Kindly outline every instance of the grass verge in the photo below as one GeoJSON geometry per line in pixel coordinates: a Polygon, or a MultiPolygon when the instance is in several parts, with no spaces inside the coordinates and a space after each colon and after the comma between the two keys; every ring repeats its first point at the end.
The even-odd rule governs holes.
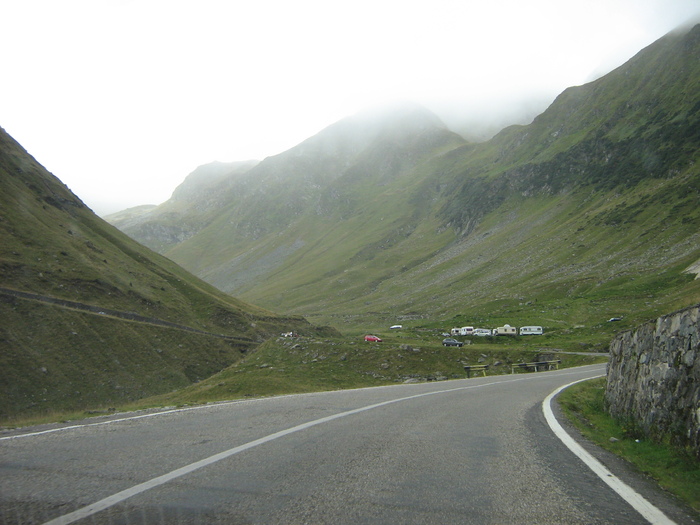
{"type": "Polygon", "coordinates": [[[388,385],[409,382],[437,381],[466,378],[465,364],[484,364],[489,366],[487,375],[511,374],[511,363],[535,361],[543,351],[561,360],[560,369],[607,361],[607,354],[574,355],[519,342],[514,338],[484,338],[460,348],[441,346],[442,337],[439,332],[407,332],[385,335],[383,343],[367,343],[360,336],[279,338],[268,340],[238,362],[203,380],[180,389],[135,400],[108,404],[96,403],[85,409],[71,411],[47,410],[0,418],[0,430],[54,422],[65,422],[122,412],[176,406],[184,406],[246,398],[388,385]]]}
{"type": "Polygon", "coordinates": [[[700,462],[688,451],[677,448],[666,442],[657,443],[648,440],[614,420],[604,409],[605,377],[573,385],[561,393],[558,400],[563,412],[574,425],[587,439],[631,463],[641,472],[655,480],[662,488],[675,495],[696,511],[700,513],[700,462]]]}

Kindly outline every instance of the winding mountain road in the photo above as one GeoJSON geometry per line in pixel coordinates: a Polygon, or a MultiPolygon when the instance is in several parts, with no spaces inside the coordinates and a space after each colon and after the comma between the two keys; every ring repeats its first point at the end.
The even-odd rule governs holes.
{"type": "Polygon", "coordinates": [[[630,473],[619,461],[593,449],[593,454],[604,457],[610,468],[656,507],[661,518],[647,520],[576,457],[553,432],[543,410],[543,400],[561,386],[605,373],[603,364],[572,369],[258,399],[150,413],[129,414],[77,424],[6,432],[0,436],[0,523],[91,523],[344,524],[370,523],[405,524],[514,524],[539,523],[582,524],[696,523],[686,512],[647,482],[630,473]]]}

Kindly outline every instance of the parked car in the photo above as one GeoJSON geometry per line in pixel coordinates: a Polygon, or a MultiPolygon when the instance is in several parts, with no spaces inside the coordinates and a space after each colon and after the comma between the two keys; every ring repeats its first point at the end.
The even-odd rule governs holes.
{"type": "Polygon", "coordinates": [[[450,338],[446,338],[442,341],[443,346],[454,346],[461,347],[463,346],[463,342],[457,341],[456,339],[450,338]]]}
{"type": "Polygon", "coordinates": [[[382,342],[382,339],[377,336],[373,335],[366,335],[364,338],[365,341],[372,342],[382,342]]]}
{"type": "Polygon", "coordinates": [[[489,329],[479,328],[475,328],[473,333],[475,336],[479,336],[483,337],[486,336],[491,336],[491,330],[489,329]]]}

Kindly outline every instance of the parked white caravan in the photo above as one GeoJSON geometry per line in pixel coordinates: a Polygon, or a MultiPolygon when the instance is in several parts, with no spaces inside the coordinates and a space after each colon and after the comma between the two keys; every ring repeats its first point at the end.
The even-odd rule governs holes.
{"type": "Polygon", "coordinates": [[[541,335],[543,334],[543,330],[541,326],[524,326],[520,328],[520,335],[541,335]]]}
{"type": "Polygon", "coordinates": [[[478,336],[491,336],[491,329],[477,328],[475,329],[474,330],[473,335],[478,336]]]}
{"type": "Polygon", "coordinates": [[[464,336],[468,336],[473,335],[474,329],[473,327],[469,326],[465,327],[462,327],[460,330],[460,334],[458,335],[464,336]]]}
{"type": "Polygon", "coordinates": [[[506,325],[494,329],[493,334],[494,336],[501,335],[517,335],[517,328],[506,324],[506,325]]]}
{"type": "Polygon", "coordinates": [[[450,335],[453,336],[459,336],[461,331],[461,328],[452,328],[450,332],[450,335]]]}

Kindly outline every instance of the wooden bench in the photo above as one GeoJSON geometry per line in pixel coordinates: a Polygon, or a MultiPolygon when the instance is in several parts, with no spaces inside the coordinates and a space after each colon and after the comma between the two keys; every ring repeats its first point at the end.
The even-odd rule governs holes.
{"type": "Polygon", "coordinates": [[[516,363],[511,365],[511,373],[515,373],[515,369],[522,369],[535,371],[550,370],[554,370],[558,369],[558,364],[562,361],[558,360],[552,360],[548,361],[543,361],[520,363],[516,363]]]}
{"type": "Polygon", "coordinates": [[[489,368],[489,365],[485,365],[481,364],[479,365],[464,365],[464,368],[467,373],[468,378],[472,377],[471,376],[471,372],[473,371],[482,373],[485,378],[486,374],[486,370],[490,369],[489,368]]]}

